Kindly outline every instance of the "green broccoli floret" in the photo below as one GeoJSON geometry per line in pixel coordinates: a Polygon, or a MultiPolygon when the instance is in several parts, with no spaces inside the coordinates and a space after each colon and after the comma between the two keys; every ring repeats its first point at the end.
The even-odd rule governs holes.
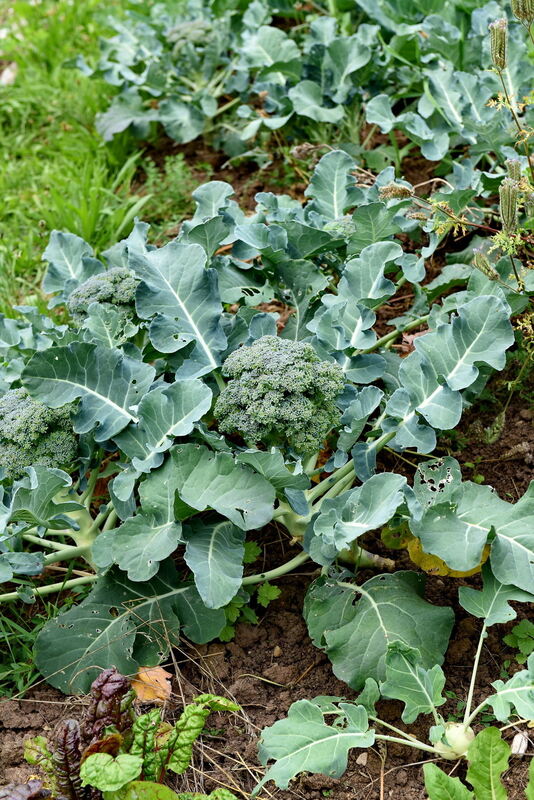
{"type": "Polygon", "coordinates": [[[81,322],[85,317],[90,304],[96,302],[116,308],[123,309],[127,312],[132,310],[136,291],[139,281],[131,271],[124,267],[116,267],[104,272],[96,274],[77,287],[70,295],[67,301],[67,306],[70,313],[76,321],[81,322]]]}
{"type": "Polygon", "coordinates": [[[345,386],[343,371],[336,363],[320,360],[312,345],[264,335],[249,347],[243,347],[230,354],[223,366],[223,374],[231,379],[216,401],[215,412],[221,432],[239,432],[248,444],[256,444],[260,442],[268,446],[289,447],[299,454],[306,454],[319,450],[327,434],[340,418],[340,412],[334,402],[345,386]]]}
{"type": "Polygon", "coordinates": [[[30,397],[25,388],[9,389],[0,399],[0,466],[9,480],[17,479],[24,474],[24,468],[35,464],[68,470],[76,460],[78,445],[70,419],[72,404],[56,409],[49,408],[42,403],[30,397]]]}

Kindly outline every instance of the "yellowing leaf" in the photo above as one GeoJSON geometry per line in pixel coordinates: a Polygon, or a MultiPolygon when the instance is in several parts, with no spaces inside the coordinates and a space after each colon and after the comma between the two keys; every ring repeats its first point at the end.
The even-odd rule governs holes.
{"type": "Polygon", "coordinates": [[[142,702],[164,702],[169,699],[171,692],[171,684],[172,674],[161,667],[141,667],[138,672],[136,678],[132,680],[132,686],[138,699],[142,702]]]}
{"type": "Polygon", "coordinates": [[[468,571],[463,572],[451,569],[442,559],[437,556],[426,553],[423,551],[420,540],[415,536],[407,543],[406,548],[412,561],[424,571],[429,574],[434,575],[454,577],[468,577],[481,571],[482,566],[489,556],[490,548],[488,545],[485,546],[480,564],[468,571]]]}

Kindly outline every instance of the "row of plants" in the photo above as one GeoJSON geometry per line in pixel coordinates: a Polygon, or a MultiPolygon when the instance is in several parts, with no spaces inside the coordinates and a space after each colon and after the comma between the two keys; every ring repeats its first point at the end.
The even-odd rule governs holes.
{"type": "MultiPolygon", "coordinates": [[[[532,665],[503,683],[477,708],[472,708],[477,666],[487,627],[514,617],[508,600],[532,601],[532,488],[514,505],[499,498],[489,487],[464,481],[454,458],[422,460],[411,487],[404,476],[383,470],[376,458],[384,447],[430,455],[436,444],[436,431],[453,429],[495,369],[502,369],[514,338],[510,317],[526,309],[533,273],[506,255],[491,264],[481,250],[473,262],[449,264],[435,280],[423,285],[423,258],[403,249],[394,235],[400,231],[417,243],[421,221],[412,219],[413,188],[386,169],[372,186],[355,184],[353,160],[343,151],[331,151],[318,163],[303,205],[287,196],[259,194],[256,214],[247,217],[232,199],[231,186],[215,180],[194,192],[198,212],[173,241],[159,249],[147,243],[147,226],[139,222],[125,239],[96,259],[89,245],[74,235],[55,232],[44,255],[49,264],[43,288],[52,296],[49,316],[20,306],[21,320],[3,319],[2,465],[4,472],[2,567],[6,581],[42,573],[48,566],[86,560],[88,574],[32,588],[27,579],[0,597],[4,603],[94,583],[84,600],[47,624],[36,641],[36,663],[51,684],[67,692],[84,692],[100,669],[114,666],[127,675],[163,659],[182,634],[199,643],[215,639],[228,624],[225,609],[249,587],[279,577],[311,558],[324,574],[310,585],[303,610],[311,637],[329,655],[336,676],[375,699],[381,695],[405,700],[408,723],[424,712],[435,715],[428,745],[400,733],[395,737],[426,751],[463,756],[472,737],[471,723],[488,704],[501,721],[532,717],[532,665]],[[484,590],[460,589],[459,604],[484,621],[464,721],[451,732],[438,715],[444,676],[440,668],[454,621],[453,610],[424,600],[424,576],[415,572],[384,572],[360,585],[353,581],[360,567],[391,568],[391,562],[361,547],[360,536],[382,527],[384,540],[407,545],[416,562],[423,551],[456,573],[476,572],[485,561],[484,590]],[[301,544],[291,560],[265,573],[244,574],[248,534],[275,519],[301,544]],[[413,287],[415,303],[381,339],[372,331],[377,311],[408,283],[413,287]],[[277,299],[294,309],[277,336],[277,313],[258,311],[258,303],[277,299]],[[403,359],[390,348],[403,331],[422,329],[411,353],[403,359]],[[171,555],[181,546],[192,580],[176,567],[171,555]],[[53,319],[60,306],[71,316],[63,325],[53,319]]],[[[370,702],[338,706],[302,700],[263,737],[262,758],[277,760],[267,776],[283,786],[303,767],[321,771],[342,742],[367,746],[384,734],[368,728],[370,702]],[[333,727],[325,724],[322,714],[339,714],[333,727]]],[[[443,205],[429,207],[428,227],[442,228],[443,205]]],[[[343,758],[328,768],[338,776],[344,769],[343,758]]],[[[441,239],[434,229],[427,252],[441,239]]],[[[450,188],[448,202],[465,191],[450,188]]]]}
{"type": "Polygon", "coordinates": [[[119,91],[96,125],[106,141],[127,129],[145,139],[155,124],[163,126],[168,136],[178,142],[190,142],[202,134],[233,157],[245,154],[265,165],[269,152],[283,141],[340,144],[352,155],[362,157],[371,168],[378,169],[390,160],[397,162],[416,146],[428,161],[448,160],[467,145],[475,164],[481,160],[488,165],[514,143],[506,117],[493,113],[496,93],[516,107],[532,86],[533,67],[525,58],[527,42],[519,24],[510,29],[505,62],[496,70],[488,40],[488,27],[502,12],[494,1],[478,9],[478,2],[412,3],[366,2],[331,4],[329,13],[316,4],[298,6],[276,0],[233,1],[224,3],[193,0],[187,4],[157,3],[147,10],[135,9],[127,17],[110,21],[117,33],[101,42],[101,58],[90,65],[80,56],[72,62],[86,74],[101,77],[119,91]],[[367,145],[376,129],[390,135],[391,145],[370,152],[367,145]],[[359,132],[366,121],[371,128],[363,142],[359,132]],[[401,149],[394,131],[403,133],[407,140],[401,149]]]}
{"type": "MultiPolygon", "coordinates": [[[[303,770],[342,775],[350,748],[395,741],[440,758],[467,759],[469,789],[431,763],[424,767],[430,799],[506,797],[500,778],[511,752],[500,731],[534,717],[534,655],[511,678],[495,680],[479,704],[477,674],[488,628],[515,619],[514,603],[534,600],[534,483],[516,503],[505,502],[490,487],[463,480],[458,461],[435,455],[439,433],[456,429],[495,371],[502,371],[516,341],[523,349],[523,370],[531,364],[534,319],[529,300],[534,284],[529,262],[534,192],[530,178],[528,111],[518,100],[531,78],[524,36],[490,3],[481,10],[459,2],[441,7],[358,3],[366,17],[332,3],[328,16],[257,1],[249,5],[191,4],[182,16],[169,3],[115,24],[117,36],[105,42],[97,72],[121,91],[98,123],[107,139],[129,127],[144,137],[156,121],[181,143],[204,133],[231,155],[252,153],[250,140],[276,128],[296,142],[333,142],[332,125],[342,125],[339,150],[330,146],[313,171],[303,199],[260,191],[252,214],[243,210],[227,182],[212,180],[193,191],[196,210],[169,244],[152,245],[147,224],[137,220],[128,236],[106,249],[71,232],[54,231],[44,252],[46,313],[30,305],[15,306],[16,317],[0,318],[0,579],[8,584],[0,602],[22,604],[68,590],[83,598],[44,626],[35,643],[35,663],[49,683],[66,693],[87,693],[92,682],[128,675],[161,662],[184,636],[198,644],[229,637],[238,614],[252,618],[251,596],[264,605],[278,593],[272,582],[308,561],[319,570],[307,590],[303,612],[311,639],[330,659],[334,673],[360,695],[349,703],[339,696],[300,700],[260,737],[260,759],[268,768],[256,792],[270,779],[283,788],[303,770]],[[440,712],[446,676],[441,668],[454,623],[454,610],[425,600],[425,573],[394,568],[397,549],[406,549],[415,567],[454,577],[482,573],[481,588],[460,587],[457,603],[482,625],[461,722],[449,723],[440,712]],[[424,195],[389,166],[374,175],[361,167],[359,136],[345,134],[363,116],[384,131],[402,131],[428,160],[444,159],[437,189],[424,195]],[[260,550],[255,532],[273,522],[286,529],[294,548],[287,562],[253,573],[260,550]],[[375,705],[381,697],[403,701],[402,722],[409,726],[422,714],[431,718],[427,741],[379,718],[375,705]],[[392,451],[418,461],[412,482],[390,469],[380,453],[392,451]],[[468,247],[448,255],[440,273],[430,279],[425,266],[458,234],[468,247]],[[412,298],[380,337],[374,328],[385,308],[408,294],[412,298]],[[416,332],[409,354],[402,358],[393,345],[406,333],[416,332]],[[497,724],[475,735],[474,724],[490,708],[497,724]],[[362,568],[380,573],[359,583],[362,568]]],[[[173,728],[160,721],[158,710],[134,720],[123,701],[125,730],[113,719],[91,736],[75,725],[80,782],[72,786],[72,800],[103,792],[104,800],[158,797],[163,789],[140,785],[165,780],[165,766],[172,770],[185,717],[173,728]],[[148,726],[165,752],[156,770],[135,747],[136,734],[148,726]]],[[[62,796],[65,790],[52,775],[59,758],[41,742],[34,756],[49,778],[31,794],[16,786],[5,797],[62,796]]],[[[211,708],[237,710],[220,698],[202,696],[194,707],[204,721],[211,708]]],[[[512,12],[528,29],[534,17],[529,3],[515,1],[512,12]]],[[[368,166],[379,165],[381,149],[365,159],[368,166]]]]}

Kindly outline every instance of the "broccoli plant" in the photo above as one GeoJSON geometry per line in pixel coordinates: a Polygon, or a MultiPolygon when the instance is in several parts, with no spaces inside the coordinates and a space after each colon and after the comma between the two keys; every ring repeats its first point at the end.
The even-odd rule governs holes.
{"type": "Polygon", "coordinates": [[[299,455],[312,454],[320,450],[329,432],[340,421],[341,413],[335,402],[344,389],[345,382],[342,368],[334,362],[321,360],[311,344],[284,339],[266,334],[247,347],[238,349],[229,355],[222,367],[222,374],[231,379],[217,398],[214,410],[221,432],[230,433],[239,432],[247,444],[281,448],[285,452],[299,455]]]}
{"type": "MultiPolygon", "coordinates": [[[[101,669],[116,667],[123,675],[160,662],[183,637],[202,643],[227,633],[229,616],[259,588],[309,561],[322,573],[308,588],[303,611],[312,639],[330,657],[335,674],[359,691],[370,678],[384,688],[392,641],[417,656],[418,669],[429,670],[442,663],[454,620],[453,609],[426,601],[421,571],[394,572],[395,562],[377,551],[373,533],[383,528],[407,532],[427,559],[458,575],[480,570],[484,561],[497,586],[528,594],[533,586],[532,487],[515,505],[502,500],[487,486],[465,481],[454,458],[432,458],[439,432],[455,428],[494,370],[502,370],[515,337],[511,319],[526,309],[534,275],[515,257],[516,279],[507,254],[500,259],[485,251],[493,272],[472,267],[473,249],[488,243],[475,236],[436,279],[426,281],[425,261],[442,242],[441,215],[425,220],[426,237],[422,237],[413,187],[386,168],[372,185],[358,182],[355,162],[346,153],[332,150],[319,161],[302,203],[286,195],[258,193],[256,211],[247,216],[232,199],[232,187],[216,180],[195,191],[196,211],[175,239],[159,249],[148,242],[148,226],[138,221],[127,238],[100,255],[76,235],[54,231],[44,254],[48,267],[42,288],[50,297],[50,316],[21,306],[17,319],[0,320],[0,391],[23,392],[54,414],[67,409],[78,447],[76,464],[36,464],[28,452],[23,476],[3,479],[0,512],[0,564],[6,585],[0,601],[14,602],[65,590],[84,591],[83,599],[49,622],[36,638],[35,662],[49,682],[67,693],[85,691],[101,669]],[[251,541],[258,541],[257,531],[273,521],[287,534],[287,560],[264,571],[250,565],[251,541]],[[68,312],[70,300],[120,267],[135,299],[84,291],[91,299],[82,315],[57,325],[59,307],[68,312]],[[413,301],[378,334],[376,314],[407,290],[413,301]],[[391,470],[383,456],[386,447],[416,463],[410,479],[391,470]],[[407,354],[394,348],[406,331],[418,332],[407,354]],[[81,568],[73,575],[56,573],[75,564],[81,568]]],[[[435,208],[454,207],[466,194],[454,175],[427,202],[435,208]]],[[[475,210],[470,192],[468,221],[479,219],[489,194],[475,210]]],[[[518,211],[518,236],[524,217],[518,211]]]]}

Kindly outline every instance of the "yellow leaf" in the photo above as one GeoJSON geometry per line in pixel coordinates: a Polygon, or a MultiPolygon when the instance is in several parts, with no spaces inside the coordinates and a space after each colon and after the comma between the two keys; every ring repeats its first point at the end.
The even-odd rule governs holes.
{"type": "Polygon", "coordinates": [[[457,578],[471,576],[481,571],[482,566],[489,556],[490,548],[488,545],[485,546],[480,564],[468,571],[463,572],[451,569],[441,558],[424,552],[419,539],[414,536],[408,543],[406,548],[412,561],[424,571],[432,575],[447,576],[457,578]]]}
{"type": "Polygon", "coordinates": [[[171,684],[172,674],[168,672],[161,667],[141,667],[138,672],[136,677],[132,680],[131,684],[138,698],[142,702],[164,702],[169,699],[171,692],[171,684]]]}

